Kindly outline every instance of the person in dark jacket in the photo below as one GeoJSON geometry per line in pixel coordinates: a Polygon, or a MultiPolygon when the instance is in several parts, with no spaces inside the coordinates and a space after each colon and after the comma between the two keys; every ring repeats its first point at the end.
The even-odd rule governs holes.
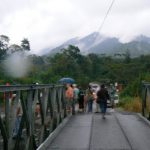
{"type": "Polygon", "coordinates": [[[105,119],[105,117],[107,106],[107,100],[109,99],[109,95],[107,90],[104,85],[103,83],[101,86],[101,88],[97,93],[97,103],[99,104],[102,114],[102,118],[105,119]]]}
{"type": "Polygon", "coordinates": [[[80,111],[84,112],[84,99],[85,95],[84,92],[80,86],[78,96],[79,109],[79,113],[80,111]]]}

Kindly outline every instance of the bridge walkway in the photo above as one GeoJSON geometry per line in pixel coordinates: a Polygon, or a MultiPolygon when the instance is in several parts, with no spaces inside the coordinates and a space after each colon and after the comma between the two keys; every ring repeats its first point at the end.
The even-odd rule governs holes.
{"type": "Polygon", "coordinates": [[[141,116],[134,113],[120,112],[114,111],[116,112],[108,112],[105,120],[101,117],[100,113],[96,114],[95,113],[89,114],[79,114],[71,117],[71,118],[61,131],[51,143],[49,143],[45,149],[50,150],[149,150],[150,148],[150,141],[149,143],[150,135],[150,126],[147,121],[143,121],[143,119],[141,116]]]}
{"type": "Polygon", "coordinates": [[[106,121],[102,119],[100,114],[86,114],[77,114],[71,117],[67,111],[65,93],[65,87],[62,85],[42,84],[40,85],[14,85],[10,86],[0,85],[0,95],[2,102],[0,106],[0,149],[9,150],[44,150],[48,149],[55,150],[128,150],[132,149],[137,150],[150,150],[150,141],[149,143],[150,135],[150,123],[144,118],[148,118],[150,121],[150,105],[150,83],[143,82],[141,90],[142,102],[142,113],[143,117],[134,113],[108,112],[106,121]],[[18,114],[18,110],[22,110],[21,113],[21,120],[16,127],[16,123],[20,117],[20,114],[18,114]],[[17,127],[17,132],[14,137],[14,131],[17,127]],[[66,122],[66,126],[62,126],[65,124],[66,122]]]}

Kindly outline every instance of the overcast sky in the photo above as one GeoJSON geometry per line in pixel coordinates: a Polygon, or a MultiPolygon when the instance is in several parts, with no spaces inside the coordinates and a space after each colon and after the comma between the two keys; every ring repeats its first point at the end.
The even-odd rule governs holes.
{"type": "MultiPolygon", "coordinates": [[[[28,38],[30,42],[32,51],[38,53],[42,49],[48,47],[53,47],[71,38],[76,37],[81,37],[98,30],[99,27],[112,1],[113,0],[0,0],[0,34],[6,35],[10,37],[12,43],[20,44],[20,41],[24,38],[28,38]]],[[[116,0],[108,16],[100,33],[109,36],[113,36],[118,37],[123,42],[128,42],[136,36],[142,34],[150,36],[150,0],[116,0]]]]}

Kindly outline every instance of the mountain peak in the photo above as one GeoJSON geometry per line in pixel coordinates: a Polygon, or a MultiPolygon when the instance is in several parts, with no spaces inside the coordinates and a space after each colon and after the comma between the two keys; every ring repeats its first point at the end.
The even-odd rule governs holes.
{"type": "Polygon", "coordinates": [[[137,36],[135,39],[135,41],[142,42],[146,42],[150,43],[150,37],[148,37],[144,35],[140,34],[142,35],[137,36]]]}
{"type": "Polygon", "coordinates": [[[60,52],[61,49],[65,48],[69,45],[71,45],[78,46],[81,51],[81,53],[87,54],[89,53],[104,54],[109,55],[113,55],[117,53],[124,54],[122,53],[126,53],[127,49],[130,51],[132,57],[134,57],[146,54],[150,54],[150,37],[145,36],[143,35],[137,36],[134,40],[127,43],[123,43],[119,42],[119,39],[115,37],[107,37],[97,32],[92,32],[94,33],[89,34],[86,36],[81,38],[77,37],[71,39],[67,41],[58,47],[55,47],[57,48],[51,50],[49,54],[54,54],[60,52]]]}

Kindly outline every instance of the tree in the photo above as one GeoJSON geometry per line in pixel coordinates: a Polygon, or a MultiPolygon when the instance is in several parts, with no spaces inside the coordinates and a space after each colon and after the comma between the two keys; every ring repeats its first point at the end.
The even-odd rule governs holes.
{"type": "Polygon", "coordinates": [[[131,59],[130,53],[128,49],[127,50],[125,56],[125,61],[126,63],[130,63],[131,59]]]}
{"type": "Polygon", "coordinates": [[[16,44],[12,44],[11,46],[10,44],[9,50],[11,54],[17,52],[22,52],[23,51],[22,47],[16,44]]]}
{"type": "Polygon", "coordinates": [[[9,45],[9,37],[8,37],[4,35],[0,35],[0,60],[3,60],[7,54],[8,49],[9,45]]]}
{"type": "Polygon", "coordinates": [[[65,49],[65,48],[61,50],[64,54],[75,59],[77,59],[80,53],[80,49],[78,47],[71,45],[69,45],[68,48],[65,49]]]}
{"type": "Polygon", "coordinates": [[[24,38],[21,42],[21,46],[24,51],[30,51],[30,44],[27,38],[24,38]]]}

